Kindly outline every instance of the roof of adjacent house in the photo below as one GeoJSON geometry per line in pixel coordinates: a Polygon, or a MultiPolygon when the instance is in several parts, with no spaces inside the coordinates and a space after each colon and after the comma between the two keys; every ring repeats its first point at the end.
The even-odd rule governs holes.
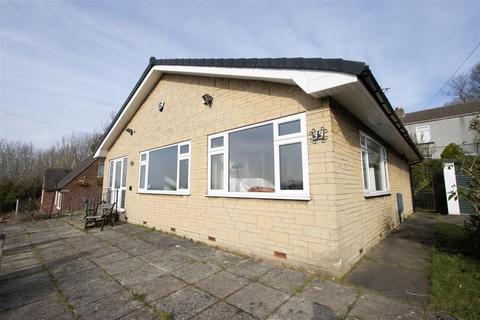
{"type": "Polygon", "coordinates": [[[267,58],[237,59],[158,59],[151,57],[148,65],[105,133],[93,157],[105,156],[106,152],[111,144],[122,131],[126,120],[134,116],[134,112],[146,98],[147,93],[154,88],[163,73],[186,74],[201,76],[245,79],[275,82],[297,85],[306,93],[316,98],[326,97],[330,96],[336,99],[359,119],[372,126],[374,131],[392,145],[395,145],[400,154],[410,160],[422,159],[422,156],[395,112],[380,86],[374,77],[369,67],[363,62],[352,61],[340,59],[306,58],[267,58]]]}
{"type": "Polygon", "coordinates": [[[407,124],[411,123],[422,122],[445,118],[452,117],[480,112],[480,100],[475,101],[464,103],[460,103],[441,107],[424,110],[415,112],[407,113],[405,115],[402,119],[403,123],[407,124]]]}
{"type": "Polygon", "coordinates": [[[91,165],[98,159],[91,157],[88,158],[82,161],[72,170],[65,176],[63,178],[58,184],[58,188],[60,189],[64,188],[67,184],[79,175],[91,165]]]}
{"type": "Polygon", "coordinates": [[[69,169],[57,168],[50,168],[45,170],[43,189],[47,191],[53,191],[58,189],[59,182],[68,174],[70,170],[69,169]]]}

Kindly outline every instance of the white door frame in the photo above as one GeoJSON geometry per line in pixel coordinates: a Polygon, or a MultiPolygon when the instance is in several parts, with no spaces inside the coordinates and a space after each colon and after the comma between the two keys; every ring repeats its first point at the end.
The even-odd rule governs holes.
{"type": "MultiPolygon", "coordinates": [[[[127,162],[127,157],[123,157],[110,160],[110,166],[113,166],[112,175],[108,178],[110,179],[109,184],[110,199],[110,203],[117,202],[118,211],[122,212],[125,211],[125,208],[121,206],[123,198],[123,194],[121,193],[126,193],[126,181],[123,181],[124,175],[124,170],[126,170],[127,162]],[[120,171],[118,185],[120,187],[115,187],[116,183],[117,183],[116,179],[117,173],[117,163],[120,163],[120,171]],[[117,200],[115,195],[118,195],[117,200]]],[[[126,201],[123,201],[124,206],[126,201]]],[[[125,177],[126,179],[126,174],[125,177]]]]}

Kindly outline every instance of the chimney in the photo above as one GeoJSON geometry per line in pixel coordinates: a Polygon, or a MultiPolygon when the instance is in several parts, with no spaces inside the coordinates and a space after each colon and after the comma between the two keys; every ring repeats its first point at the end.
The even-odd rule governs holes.
{"type": "Polygon", "coordinates": [[[403,119],[405,116],[405,112],[403,108],[399,107],[397,108],[394,109],[394,110],[397,115],[400,119],[403,119]]]}

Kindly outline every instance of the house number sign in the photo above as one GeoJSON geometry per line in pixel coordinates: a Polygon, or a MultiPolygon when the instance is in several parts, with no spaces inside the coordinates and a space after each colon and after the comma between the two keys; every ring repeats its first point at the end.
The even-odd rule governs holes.
{"type": "Polygon", "coordinates": [[[323,144],[328,138],[327,134],[328,130],[326,128],[322,127],[319,130],[313,129],[309,132],[310,137],[310,141],[315,144],[316,144],[317,141],[321,141],[323,144]]]}

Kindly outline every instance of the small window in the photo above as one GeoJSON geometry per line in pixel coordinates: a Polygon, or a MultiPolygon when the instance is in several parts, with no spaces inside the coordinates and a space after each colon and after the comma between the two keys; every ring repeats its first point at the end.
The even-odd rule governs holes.
{"type": "Polygon", "coordinates": [[[223,147],[224,143],[223,135],[222,137],[212,138],[211,141],[211,148],[214,148],[223,147]]]}
{"type": "Polygon", "coordinates": [[[63,194],[60,192],[56,191],[55,196],[54,202],[55,202],[56,209],[60,210],[62,206],[62,202],[63,194]]]}
{"type": "Polygon", "coordinates": [[[301,130],[300,120],[293,120],[295,121],[291,121],[279,124],[279,135],[281,136],[290,134],[299,133],[301,130]]]}
{"type": "Polygon", "coordinates": [[[138,190],[142,193],[173,194],[188,194],[189,190],[190,146],[190,142],[186,143],[172,145],[140,153],[138,190]]]}
{"type": "Polygon", "coordinates": [[[183,145],[181,145],[180,148],[180,154],[188,154],[189,152],[189,145],[187,144],[183,145]]]}
{"type": "Polygon", "coordinates": [[[424,125],[420,126],[417,126],[416,129],[416,137],[417,143],[421,144],[422,143],[430,143],[431,141],[431,137],[430,126],[428,125],[424,125]]]}
{"type": "Polygon", "coordinates": [[[104,162],[100,162],[98,163],[97,172],[97,178],[103,178],[104,172],[104,162]]]}
{"type": "Polygon", "coordinates": [[[274,120],[213,135],[209,137],[209,175],[208,194],[215,196],[292,199],[308,199],[309,195],[306,122],[305,113],[297,115],[274,120]]]}
{"type": "Polygon", "coordinates": [[[366,195],[375,195],[375,194],[388,192],[389,188],[387,165],[387,155],[385,147],[384,147],[368,136],[361,132],[361,147],[362,151],[361,155],[362,161],[362,167],[364,191],[366,195]]]}

